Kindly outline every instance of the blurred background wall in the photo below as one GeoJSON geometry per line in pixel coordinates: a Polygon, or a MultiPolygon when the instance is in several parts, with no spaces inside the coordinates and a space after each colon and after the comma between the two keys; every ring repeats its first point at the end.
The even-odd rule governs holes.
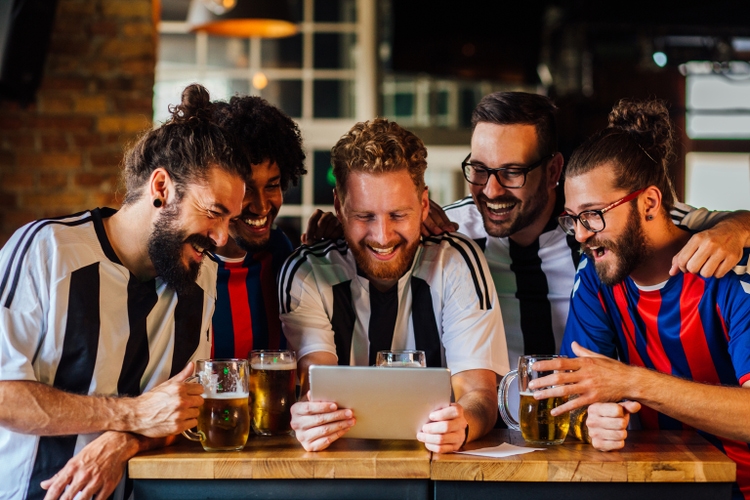
{"type": "MultiPolygon", "coordinates": [[[[314,208],[332,208],[329,149],[353,123],[380,115],[397,121],[423,138],[429,150],[427,178],[433,198],[445,204],[467,194],[459,164],[469,151],[471,111],[484,94],[499,90],[520,90],[550,95],[559,106],[560,149],[566,157],[589,135],[606,124],[606,117],[614,102],[624,97],[665,99],[679,131],[679,157],[671,169],[680,197],[689,203],[724,209],[750,208],[750,4],[743,0],[602,2],[591,0],[530,0],[514,3],[465,0],[443,6],[424,0],[277,0],[269,4],[284,4],[294,27],[292,35],[276,38],[254,35],[222,36],[198,30],[188,16],[192,0],[5,0],[0,8],[0,245],[22,224],[36,218],[66,214],[102,205],[118,206],[122,193],[118,178],[123,149],[143,130],[166,119],[169,105],[179,101],[180,90],[191,81],[205,84],[215,99],[227,99],[236,94],[258,94],[279,106],[299,123],[307,148],[309,173],[299,186],[288,191],[278,224],[295,240],[314,208]]],[[[193,0],[201,6],[220,10],[249,0],[193,0]]]]}

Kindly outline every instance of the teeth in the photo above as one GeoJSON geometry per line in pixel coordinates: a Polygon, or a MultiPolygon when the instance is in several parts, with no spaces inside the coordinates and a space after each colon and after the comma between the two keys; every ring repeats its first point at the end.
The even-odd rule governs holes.
{"type": "Polygon", "coordinates": [[[516,204],[514,203],[495,203],[487,202],[486,204],[489,209],[494,210],[499,210],[512,208],[516,204]]]}
{"type": "Polygon", "coordinates": [[[248,218],[243,220],[247,225],[258,227],[261,227],[265,225],[267,221],[267,216],[259,219],[252,219],[248,218]]]}
{"type": "Polygon", "coordinates": [[[203,253],[205,250],[205,248],[201,247],[198,245],[194,243],[191,243],[191,246],[199,253],[203,253]]]}
{"type": "Polygon", "coordinates": [[[391,253],[394,249],[395,248],[393,245],[392,247],[384,248],[380,248],[370,247],[372,250],[379,254],[384,255],[391,253]]]}

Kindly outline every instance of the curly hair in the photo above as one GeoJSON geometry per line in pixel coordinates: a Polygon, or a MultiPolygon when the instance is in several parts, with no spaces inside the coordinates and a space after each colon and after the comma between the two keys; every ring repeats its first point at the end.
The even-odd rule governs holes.
{"type": "Polygon", "coordinates": [[[419,194],[424,190],[424,173],[427,167],[426,157],[427,152],[422,140],[412,133],[395,123],[382,118],[377,118],[371,121],[356,123],[336,144],[331,150],[331,157],[338,195],[343,199],[346,195],[345,186],[350,172],[380,173],[407,170],[419,194]]]}
{"type": "Polygon", "coordinates": [[[177,199],[181,198],[187,185],[196,182],[205,181],[211,168],[216,167],[239,176],[247,169],[246,159],[237,153],[237,145],[231,136],[211,121],[212,107],[208,91],[202,85],[192,84],[183,90],[180,104],[170,107],[171,118],[158,128],[145,132],[125,154],[124,158],[123,179],[127,192],[123,201],[123,206],[133,203],[142,197],[142,187],[148,180],[152,172],[159,167],[166,169],[175,185],[177,199]]]}
{"type": "MultiPolygon", "coordinates": [[[[235,136],[253,166],[269,160],[278,164],[281,177],[280,182],[282,190],[286,190],[290,184],[297,186],[301,175],[305,175],[304,161],[306,156],[303,150],[300,132],[296,123],[279,109],[258,96],[234,96],[228,102],[215,102],[214,120],[222,127],[235,136]]],[[[248,172],[244,176],[249,177],[248,172]]]]}
{"type": "Polygon", "coordinates": [[[594,135],[574,151],[565,172],[565,177],[572,177],[583,174],[607,162],[611,162],[615,166],[616,187],[632,191],[654,185],[662,192],[662,205],[668,211],[673,208],[676,197],[668,168],[676,156],[674,150],[674,133],[667,107],[663,102],[656,100],[643,101],[623,99],[615,105],[609,115],[609,126],[594,135]]]}

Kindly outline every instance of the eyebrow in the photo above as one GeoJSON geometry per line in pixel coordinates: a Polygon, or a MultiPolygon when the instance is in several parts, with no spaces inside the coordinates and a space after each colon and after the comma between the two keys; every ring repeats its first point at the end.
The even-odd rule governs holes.
{"type": "Polygon", "coordinates": [[[214,210],[219,212],[223,215],[233,217],[231,216],[237,217],[241,215],[241,211],[239,212],[235,215],[233,215],[227,207],[220,203],[215,203],[211,204],[209,209],[214,210]]]}

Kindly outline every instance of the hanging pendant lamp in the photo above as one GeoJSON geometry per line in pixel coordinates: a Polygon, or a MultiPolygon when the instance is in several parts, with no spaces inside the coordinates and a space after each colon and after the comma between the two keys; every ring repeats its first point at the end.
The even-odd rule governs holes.
{"type": "Polygon", "coordinates": [[[252,37],[277,38],[292,36],[297,33],[297,26],[290,14],[286,0],[192,0],[187,19],[192,31],[200,31],[219,36],[252,37]]]}

